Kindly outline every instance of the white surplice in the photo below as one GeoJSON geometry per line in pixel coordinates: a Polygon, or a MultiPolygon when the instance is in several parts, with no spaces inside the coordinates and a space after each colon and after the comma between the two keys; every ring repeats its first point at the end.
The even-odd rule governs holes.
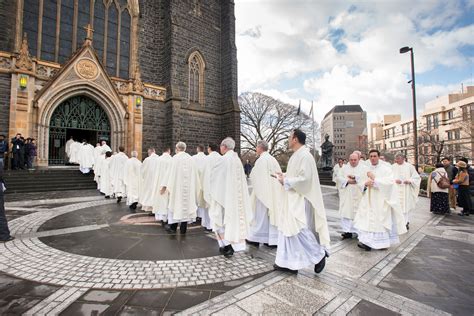
{"type": "Polygon", "coordinates": [[[406,222],[407,224],[409,222],[409,218],[410,212],[414,210],[416,206],[418,200],[418,196],[420,188],[421,178],[414,166],[406,162],[400,165],[396,163],[392,165],[394,180],[401,180],[402,184],[394,184],[398,188],[398,192],[400,201],[400,206],[406,222]],[[402,183],[406,180],[410,181],[409,185],[402,183]]]}
{"type": "Polygon", "coordinates": [[[112,191],[111,181],[110,174],[110,162],[111,158],[109,157],[110,158],[105,158],[100,164],[100,192],[106,195],[107,196],[111,196],[113,192],[112,191]]]}
{"type": "Polygon", "coordinates": [[[165,152],[155,161],[156,175],[157,173],[154,184],[154,189],[155,195],[153,198],[154,203],[152,211],[155,215],[155,220],[159,220],[168,221],[168,213],[169,193],[167,190],[164,194],[160,194],[161,188],[166,185],[166,181],[168,181],[168,175],[171,169],[172,157],[169,153],[165,152]]]}
{"type": "Polygon", "coordinates": [[[99,146],[94,147],[94,163],[93,170],[95,170],[97,166],[99,157],[103,154],[102,152],[102,148],[99,144],[99,146]]]}
{"type": "Polygon", "coordinates": [[[103,162],[105,159],[105,154],[102,154],[97,158],[96,165],[94,169],[94,181],[96,181],[97,185],[97,189],[100,190],[100,178],[103,162]]]}
{"type": "Polygon", "coordinates": [[[211,218],[209,214],[211,213],[210,207],[219,207],[217,202],[212,199],[211,190],[211,183],[215,176],[212,171],[218,163],[222,156],[218,152],[214,151],[207,156],[206,163],[203,174],[202,187],[203,197],[205,201],[205,212],[201,213],[202,217],[202,221],[201,223],[203,227],[206,227],[206,229],[212,229],[213,227],[211,218]]]}
{"type": "Polygon", "coordinates": [[[70,163],[79,164],[79,152],[82,145],[82,143],[78,142],[73,142],[70,146],[69,150],[70,154],[69,157],[69,161],[70,163]]]}
{"type": "Polygon", "coordinates": [[[116,197],[123,197],[126,191],[124,181],[123,182],[124,175],[125,165],[128,160],[127,154],[120,152],[111,157],[110,166],[110,173],[112,189],[113,192],[116,197]]]}
{"type": "Polygon", "coordinates": [[[275,262],[279,266],[294,270],[298,270],[318,263],[323,259],[330,244],[329,232],[319,179],[315,161],[309,150],[306,146],[302,146],[292,155],[288,163],[284,184],[286,194],[283,195],[284,200],[282,206],[278,224],[279,236],[277,252],[275,262]],[[318,234],[319,242],[316,238],[316,233],[318,234]]]}
{"type": "Polygon", "coordinates": [[[139,201],[140,186],[141,170],[142,162],[134,157],[130,157],[125,164],[124,170],[123,183],[125,184],[127,200],[127,205],[130,205],[139,201]]]}
{"type": "Polygon", "coordinates": [[[180,152],[172,157],[171,167],[166,184],[166,189],[169,193],[168,214],[168,224],[171,224],[183,222],[194,222],[196,218],[196,213],[198,201],[198,195],[201,189],[198,171],[193,159],[190,155],[184,152],[180,152]]]}
{"type": "Polygon", "coordinates": [[[245,250],[245,240],[248,234],[248,223],[251,217],[251,209],[247,181],[241,161],[237,154],[233,150],[229,150],[220,158],[216,160],[211,172],[212,179],[210,185],[210,198],[211,204],[209,209],[209,213],[214,231],[225,238],[218,240],[220,247],[232,244],[234,251],[240,251],[245,250]]]}
{"type": "Polygon", "coordinates": [[[78,148],[77,160],[80,165],[80,171],[85,174],[90,172],[90,171],[94,164],[94,148],[91,144],[83,143],[85,144],[81,144],[78,148]]]}
{"type": "Polygon", "coordinates": [[[374,249],[384,249],[400,242],[398,236],[406,232],[405,222],[400,208],[397,189],[394,185],[394,180],[391,166],[379,162],[376,166],[372,165],[367,169],[375,175],[375,185],[371,188],[367,188],[364,192],[354,219],[354,225],[358,231],[358,238],[360,242],[374,249]]]}
{"type": "Polygon", "coordinates": [[[276,245],[278,241],[277,217],[280,212],[278,208],[281,207],[282,201],[281,197],[284,193],[282,187],[276,178],[271,176],[282,172],[278,161],[267,152],[263,152],[257,160],[250,174],[253,191],[250,197],[253,212],[253,216],[250,222],[248,240],[255,242],[264,243],[271,245],[276,245]]]}
{"type": "Polygon", "coordinates": [[[360,161],[356,167],[352,167],[349,163],[343,166],[339,171],[338,175],[335,180],[339,193],[339,211],[341,218],[341,226],[344,233],[357,233],[357,230],[354,226],[353,221],[365,188],[365,183],[367,180],[367,173],[368,169],[365,164],[360,161]],[[348,184],[349,176],[354,176],[355,178],[356,184],[348,184]]]}
{"type": "Polygon", "coordinates": [[[145,158],[143,162],[141,172],[140,199],[140,203],[145,211],[151,211],[154,203],[153,199],[155,195],[155,189],[154,182],[157,176],[157,170],[155,162],[159,157],[156,153],[152,153],[149,157],[145,158]]]}
{"type": "Polygon", "coordinates": [[[75,141],[72,139],[70,139],[66,142],[65,147],[65,152],[68,158],[68,160],[71,156],[71,146],[75,141]]]}
{"type": "Polygon", "coordinates": [[[196,166],[198,170],[201,189],[198,196],[198,202],[197,217],[201,217],[201,225],[207,228],[206,224],[208,223],[209,216],[208,211],[204,197],[203,190],[202,191],[203,185],[204,172],[206,165],[207,157],[202,151],[192,157],[196,166]]]}

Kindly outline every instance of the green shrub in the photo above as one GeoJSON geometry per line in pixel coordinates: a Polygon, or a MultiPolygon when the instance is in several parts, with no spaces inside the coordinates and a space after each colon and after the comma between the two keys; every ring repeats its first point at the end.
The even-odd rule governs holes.
{"type": "Polygon", "coordinates": [[[434,166],[430,166],[428,165],[426,166],[425,166],[423,170],[425,174],[426,173],[429,174],[436,169],[434,166]]]}

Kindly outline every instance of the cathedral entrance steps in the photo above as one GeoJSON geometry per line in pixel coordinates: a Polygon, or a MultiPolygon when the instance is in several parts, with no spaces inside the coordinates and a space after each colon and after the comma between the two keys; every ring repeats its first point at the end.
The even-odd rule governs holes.
{"type": "Polygon", "coordinates": [[[4,177],[7,189],[6,194],[17,193],[41,192],[54,191],[77,190],[86,190],[95,189],[96,185],[93,173],[84,176],[78,169],[78,167],[69,168],[65,168],[56,168],[40,169],[32,171],[23,170],[7,171],[4,173],[4,177]]]}

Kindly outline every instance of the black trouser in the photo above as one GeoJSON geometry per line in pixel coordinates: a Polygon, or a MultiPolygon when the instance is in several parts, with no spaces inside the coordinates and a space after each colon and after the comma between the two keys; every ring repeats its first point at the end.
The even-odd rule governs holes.
{"type": "MultiPolygon", "coordinates": [[[[181,233],[185,233],[187,230],[187,222],[181,222],[180,225],[180,231],[181,233]]],[[[169,225],[171,230],[176,231],[178,226],[178,223],[174,223],[169,225]]]]}
{"type": "Polygon", "coordinates": [[[0,182],[0,241],[4,241],[10,238],[10,232],[8,226],[7,220],[5,215],[4,198],[3,188],[0,182]]]}
{"type": "Polygon", "coordinates": [[[459,206],[463,207],[463,212],[468,213],[469,213],[472,208],[469,187],[468,185],[460,185],[458,189],[459,201],[459,206]]]}

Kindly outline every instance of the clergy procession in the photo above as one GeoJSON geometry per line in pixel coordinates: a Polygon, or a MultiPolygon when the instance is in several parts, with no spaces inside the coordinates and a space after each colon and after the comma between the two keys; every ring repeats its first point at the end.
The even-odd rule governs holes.
{"type": "Polygon", "coordinates": [[[368,251],[375,249],[386,249],[399,243],[399,235],[406,233],[409,228],[410,213],[414,210],[417,202],[421,179],[413,166],[406,162],[404,154],[397,154],[393,166],[383,160],[378,150],[369,150],[369,160],[365,161],[361,158],[361,153],[357,151],[350,155],[348,163],[337,169],[337,173],[334,177],[339,195],[339,210],[341,218],[342,239],[358,238],[358,247],[368,251]]]}
{"type": "MultiPolygon", "coordinates": [[[[85,141],[79,143],[71,139],[66,145],[66,152],[70,162],[79,164],[79,168],[82,173],[94,172],[97,188],[106,199],[115,198],[119,204],[124,199],[133,213],[139,206],[164,227],[168,233],[185,235],[189,224],[198,223],[208,232],[213,232],[221,254],[228,258],[237,252],[246,250],[247,246],[277,248],[274,269],[292,273],[311,266],[316,274],[324,270],[330,247],[330,238],[316,162],[306,145],[306,134],[296,128],[287,139],[292,154],[284,174],[278,161],[268,153],[268,143],[262,140],[258,141],[256,149],[257,159],[250,173],[248,182],[240,157],[234,150],[236,142],[231,138],[225,138],[220,145],[210,144],[206,147],[199,145],[194,156],[188,155],[185,142],[176,143],[173,156],[170,148],[165,148],[159,155],[154,148],[148,148],[148,156],[141,162],[136,151],[132,151],[129,158],[121,145],[115,154],[104,140],[94,148],[85,141]]],[[[385,249],[399,242],[399,235],[406,233],[409,228],[410,212],[415,208],[420,185],[420,177],[413,166],[407,163],[403,154],[397,154],[395,164],[391,165],[384,161],[377,150],[371,150],[367,161],[362,160],[360,151],[350,154],[347,164],[344,159],[339,159],[333,171],[333,180],[338,188],[340,220],[342,239],[358,238],[358,247],[368,251],[375,249],[385,249]]]]}

